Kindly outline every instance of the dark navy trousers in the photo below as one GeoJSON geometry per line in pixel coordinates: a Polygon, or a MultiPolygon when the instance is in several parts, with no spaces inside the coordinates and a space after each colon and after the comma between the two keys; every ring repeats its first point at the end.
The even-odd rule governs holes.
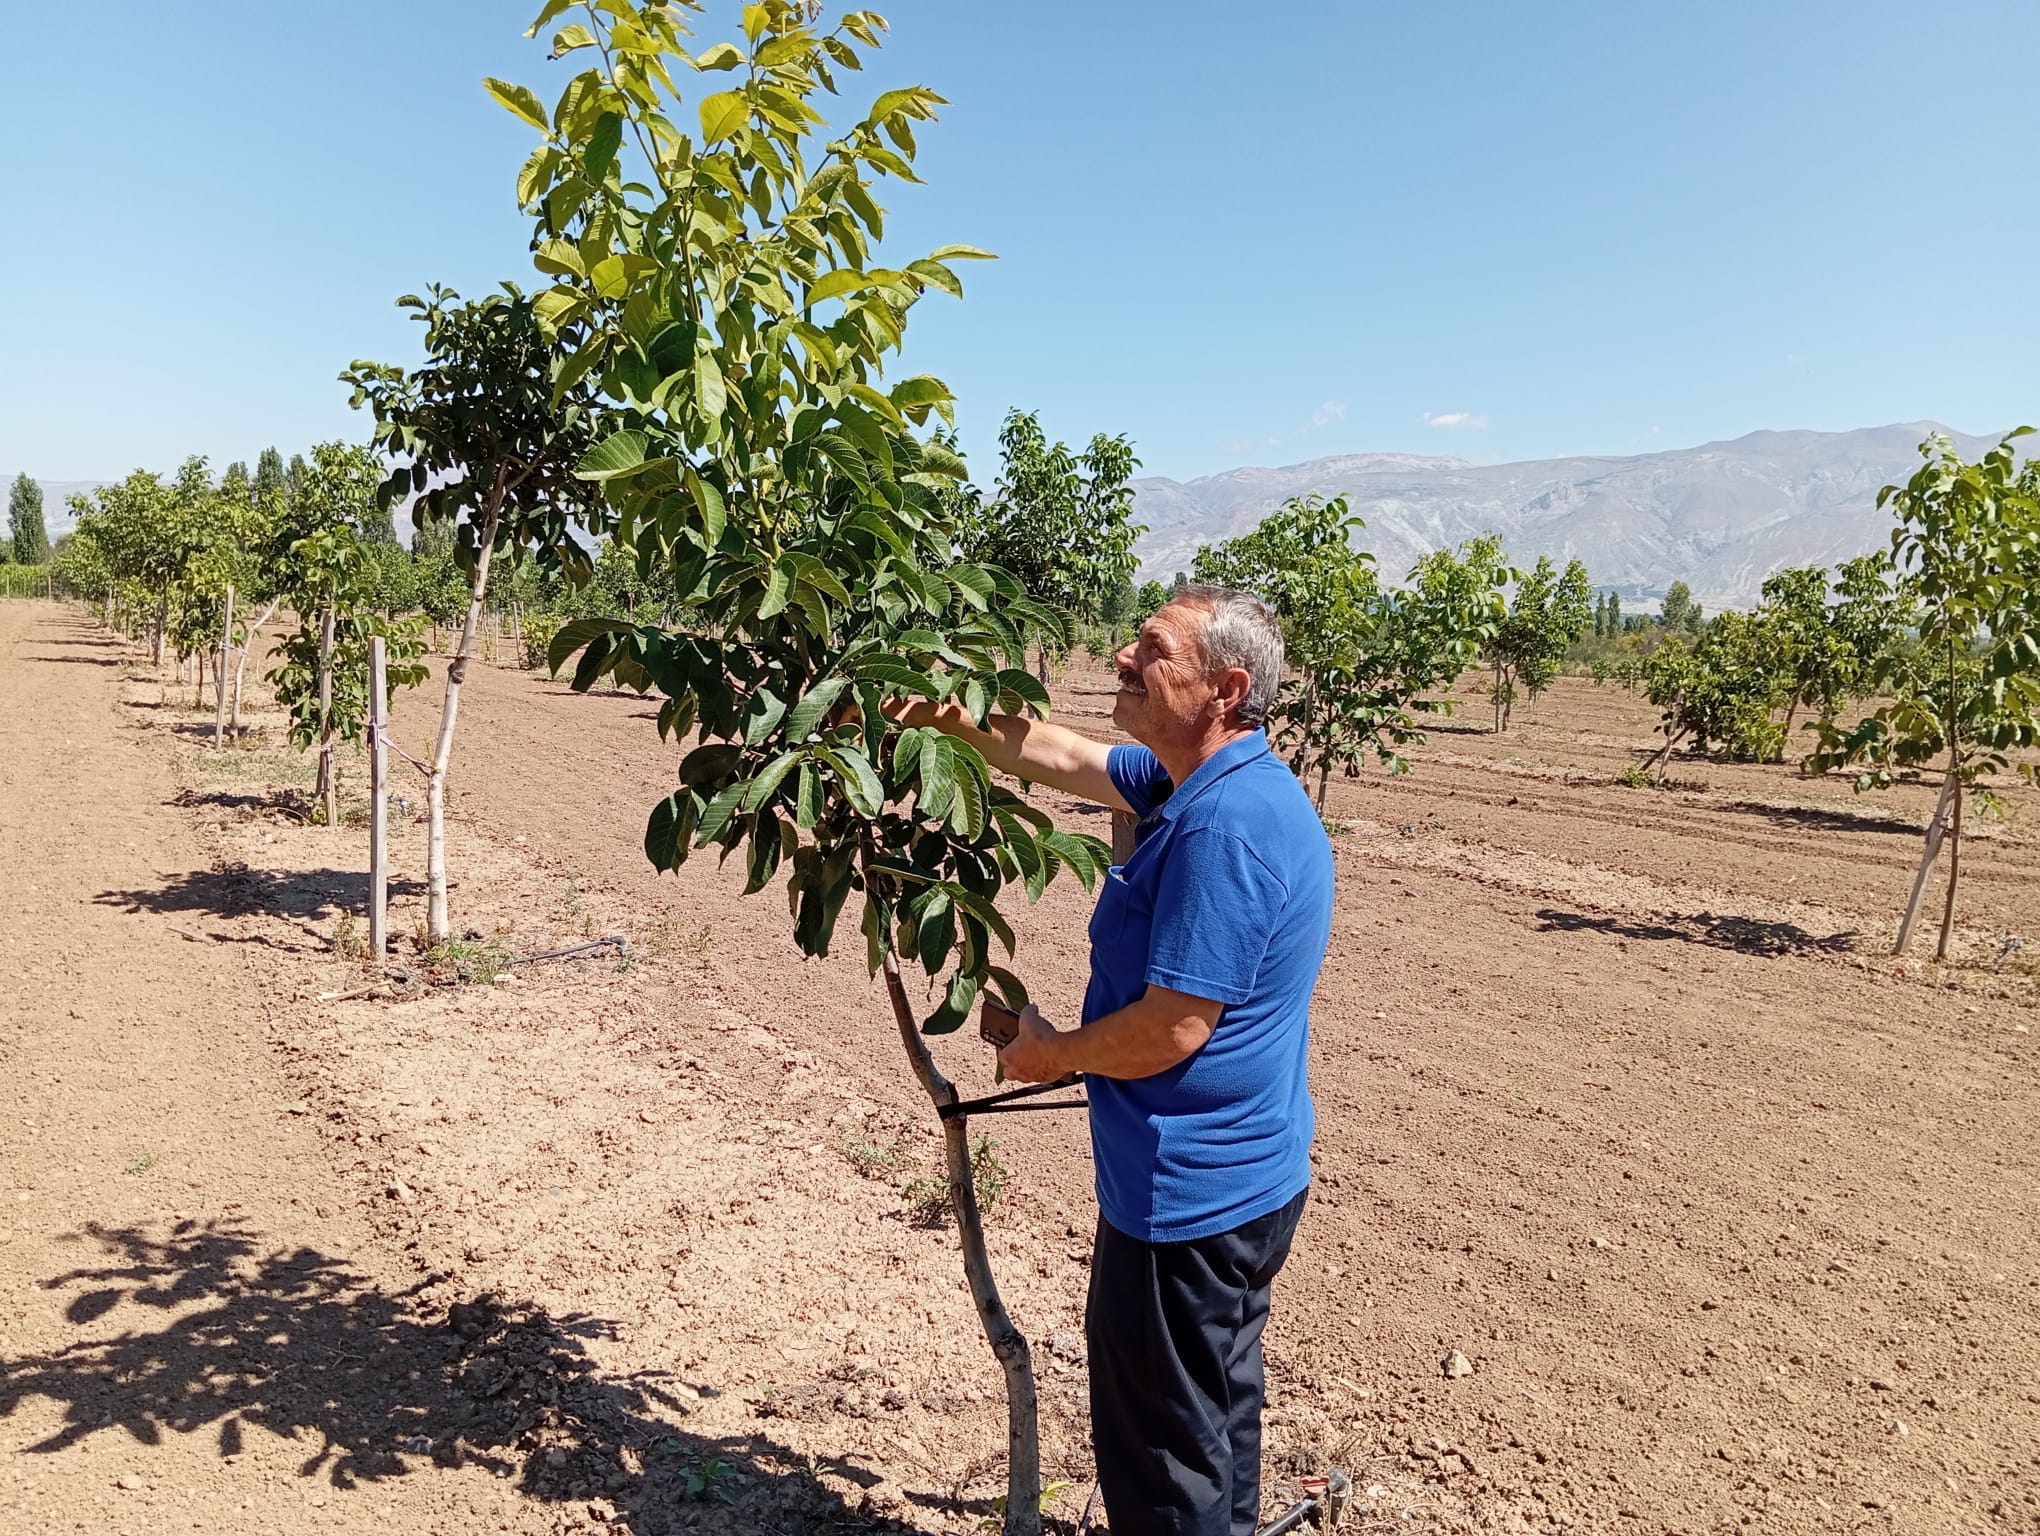
{"type": "Polygon", "coordinates": [[[1287,1257],[1309,1192],[1305,1190],[1280,1209],[1228,1232],[1192,1241],[1149,1243],[1124,1234],[1100,1217],[1086,1309],[1093,1440],[1100,1485],[1112,1536],[1251,1536],[1258,1522],[1264,1382],[1261,1337],[1269,1314],[1271,1283],[1287,1257]]]}

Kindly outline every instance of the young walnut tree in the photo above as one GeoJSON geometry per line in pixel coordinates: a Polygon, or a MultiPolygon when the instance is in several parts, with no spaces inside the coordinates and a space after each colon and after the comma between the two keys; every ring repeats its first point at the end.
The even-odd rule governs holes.
{"type": "Polygon", "coordinates": [[[497,559],[511,564],[528,556],[585,581],[590,562],[571,534],[574,519],[591,519],[597,499],[576,469],[595,441],[598,415],[586,381],[555,378],[553,344],[521,290],[507,284],[502,291],[465,303],[455,291],[434,287],[426,298],[399,299],[426,327],[427,361],[413,372],[358,360],[342,377],[354,387],[353,404],[374,410],[377,443],[398,461],[380,487],[378,502],[384,511],[409,496],[418,529],[451,532],[454,562],[467,581],[456,600],[462,619],[457,646],[447,668],[441,719],[428,769],[427,930],[434,945],[450,938],[444,804],[461,694],[497,559]]]}
{"type": "MultiPolygon", "coordinates": [[[[603,531],[671,584],[686,612],[685,629],[603,617],[564,625],[549,658],[585,690],[601,679],[663,695],[659,733],[687,743],[675,790],[651,810],[644,847],[662,870],[706,849],[743,861],[749,893],[783,879],[795,943],[809,955],[828,954],[847,906],[886,991],[911,1068],[938,1107],[958,1099],[923,1037],[959,1028],[987,988],[1017,1007],[1025,991],[997,962],[1015,941],[996,900],[1012,884],[1034,897],[1061,868],[1091,883],[1108,860],[1101,843],[1055,830],[1040,811],[993,781],[978,752],[931,729],[898,729],[884,706],[904,694],[956,701],[973,714],[1046,708],[1047,692],[1016,660],[1029,628],[1059,634],[1059,618],[1004,571],[957,555],[962,461],[923,432],[952,413],[949,389],[927,375],[883,381],[912,309],[929,290],[961,294],[953,263],[986,253],[952,245],[894,267],[877,261],[883,180],[913,182],[917,132],[942,102],[920,86],[891,90],[829,127],[822,116],[885,26],[873,12],[851,11],[824,28],[810,5],[768,0],[741,9],[741,38],[698,47],[681,23],[703,4],[552,0],[532,30],[552,29],[552,56],[586,62],[547,109],[528,88],[492,80],[488,90],[543,137],[518,179],[539,269],[555,281],[531,302],[553,346],[556,397],[587,382],[614,424],[578,470],[604,493],[603,531]],[[940,1001],[918,1021],[903,972],[918,964],[940,1001]]],[[[1040,1531],[1040,1477],[1031,1353],[1001,1303],[984,1243],[963,1119],[945,1118],[945,1153],[971,1293],[1008,1385],[1008,1532],[1040,1531]]]]}

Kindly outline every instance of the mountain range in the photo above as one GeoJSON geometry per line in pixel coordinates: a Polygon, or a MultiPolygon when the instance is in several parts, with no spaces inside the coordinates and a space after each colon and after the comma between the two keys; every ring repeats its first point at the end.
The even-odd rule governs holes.
{"type": "Polygon", "coordinates": [[[1245,467],[1183,482],[1154,476],[1135,480],[1135,520],[1148,526],[1136,546],[1143,580],[1188,571],[1197,549],[1248,530],[1287,498],[1306,494],[1343,495],[1365,522],[1354,544],[1373,553],[1384,579],[1398,583],[1420,556],[1485,532],[1499,533],[1516,565],[1528,565],[1541,555],[1583,559],[1597,587],[1645,602],[1682,579],[1707,608],[1746,608],[1756,603],[1764,577],[1779,568],[1812,563],[1831,565],[1887,544],[1892,518],[1875,505],[1881,487],[1906,481],[1920,464],[1919,445],[1930,432],[1947,432],[1964,458],[1973,459],[1997,441],[1918,422],[1840,432],[1762,431],[1697,447],[1618,457],[1575,457],[1481,466],[1459,458],[1380,453],[1334,456],[1279,468],[1245,467]]]}
{"type": "MultiPolygon", "coordinates": [[[[1514,563],[1525,566],[1541,555],[1583,559],[1596,586],[1645,605],[1682,579],[1707,608],[1752,606],[1768,573],[1813,562],[1829,565],[1885,545],[1892,521],[1875,504],[1881,487],[1906,480],[1919,465],[1918,445],[1930,432],[1946,431],[1964,458],[1974,459],[1998,439],[1916,422],[1842,432],[1759,431],[1728,441],[1632,456],[1561,458],[1480,466],[1462,458],[1383,453],[1332,456],[1283,467],[1243,467],[1182,482],[1158,476],[1135,479],[1135,520],[1148,526],[1136,546],[1143,578],[1167,579],[1190,568],[1197,548],[1244,532],[1291,495],[1344,495],[1365,523],[1354,542],[1373,554],[1385,579],[1398,583],[1420,556],[1490,530],[1501,535],[1514,563]]],[[[52,539],[70,527],[65,497],[106,483],[45,481],[45,512],[52,539]]]]}

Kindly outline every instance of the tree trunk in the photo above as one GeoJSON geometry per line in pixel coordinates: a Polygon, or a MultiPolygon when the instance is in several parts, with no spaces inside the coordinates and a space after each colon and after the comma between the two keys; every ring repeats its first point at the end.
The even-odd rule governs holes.
{"type": "MultiPolygon", "coordinates": [[[[959,1116],[942,1122],[950,1197],[955,1212],[967,1279],[984,1333],[1005,1373],[1007,1391],[1009,1459],[1003,1536],[1039,1536],[1042,1530],[1037,1395],[1029,1345],[1005,1311],[991,1267],[975,1191],[966,1120],[959,1116]]],[[[935,1063],[920,1032],[894,956],[887,951],[882,962],[887,990],[901,1038],[916,1078],[937,1108],[957,1101],[957,1092],[935,1063]]]]}
{"type": "Polygon", "coordinates": [[[1922,854],[1899,930],[1893,952],[1894,956],[1904,956],[1909,946],[1913,927],[1921,902],[1927,879],[1936,860],[1945,834],[1948,803],[1955,789],[1956,780],[1952,765],[1928,827],[1922,854]]]}
{"type": "Polygon", "coordinates": [[[1318,783],[1315,798],[1315,807],[1321,819],[1323,815],[1330,767],[1328,759],[1321,754],[1318,763],[1318,783]]]}
{"type": "Polygon", "coordinates": [[[1045,688],[1050,682],[1049,662],[1046,647],[1045,634],[1037,636],[1037,679],[1045,688]]]}
{"type": "Polygon", "coordinates": [[[1961,867],[1964,790],[1957,778],[1954,786],[1948,842],[1950,864],[1945,896],[1943,916],[1937,943],[1936,960],[1943,963],[1947,962],[1952,935],[1961,867]]]}
{"type": "Polygon", "coordinates": [[[159,603],[153,629],[152,648],[152,666],[159,670],[162,666],[167,619],[167,594],[159,603]]]}
{"type": "Polygon", "coordinates": [[[1663,746],[1646,765],[1646,771],[1653,767],[1658,770],[1658,781],[1662,784],[1668,765],[1670,756],[1678,741],[1687,733],[1682,730],[1674,732],[1668,728],[1665,733],[1666,738],[1663,746]]]}
{"type": "Polygon", "coordinates": [[[332,722],[333,694],[333,663],[336,617],[330,607],[321,618],[318,688],[321,724],[319,772],[317,794],[328,828],[337,826],[337,792],[332,722]]]}
{"type": "Polygon", "coordinates": [[[499,468],[478,536],[476,561],[471,580],[470,603],[455,653],[448,664],[442,716],[428,779],[428,934],[431,944],[444,944],[450,935],[447,895],[444,811],[446,781],[457,721],[460,692],[470,661],[485,599],[494,543],[507,484],[507,472],[499,468]]]}
{"type": "Polygon", "coordinates": [[[1800,702],[1796,693],[1789,701],[1780,743],[1774,761],[1780,764],[1785,762],[1792,729],[1800,702]]]}
{"type": "Polygon", "coordinates": [[[280,599],[272,599],[261,615],[250,628],[241,648],[234,675],[230,720],[230,727],[239,735],[239,713],[246,662],[259,632],[274,615],[279,607],[280,599]]]}

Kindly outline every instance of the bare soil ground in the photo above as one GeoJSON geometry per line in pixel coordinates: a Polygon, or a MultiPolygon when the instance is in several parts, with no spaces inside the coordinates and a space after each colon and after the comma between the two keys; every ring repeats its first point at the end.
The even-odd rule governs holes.
{"type": "MultiPolygon", "coordinates": [[[[747,900],[708,862],[654,878],[637,844],[675,765],[643,702],[484,666],[471,675],[455,769],[453,867],[463,986],[413,960],[399,995],[354,998],[365,835],[302,824],[303,760],[273,747],[275,720],[220,756],[132,655],[64,609],[0,604],[0,902],[0,1324],[0,1530],[508,1529],[976,1530],[1000,1485],[1001,1405],[948,1232],[917,1199],[939,1146],[859,953],[800,964],[774,898],[747,900]],[[517,965],[511,960],[611,933],[630,949],[517,965]]],[[[1955,967],[1886,955],[1933,790],[1866,797],[1777,768],[1677,763],[1685,788],[1640,791],[1614,781],[1650,739],[1654,712],[1630,693],[1564,683],[1500,738],[1448,721],[1404,777],[1334,784],[1339,916],[1314,1020],[1320,1178],[1269,1331],[1271,1504],[1330,1457],[1359,1470],[1362,1530],[2040,1531],[2040,1199],[2030,1135],[2040,1097],[2034,968],[2040,864],[2030,795],[1972,845],[1955,967]]],[[[991,1229],[1008,1302],[1038,1348],[1055,1514],[1073,1520],[1088,1485],[1080,1319],[1092,1205],[1082,1120],[1040,1114],[985,1121],[1007,1181],[991,1229]]],[[[1083,982],[1085,897],[1072,886],[1015,915],[1027,978],[1053,1017],[1073,1018],[1083,982]]],[[[401,824],[394,931],[422,916],[422,827],[401,824]]],[[[1057,692],[1068,717],[1104,734],[1109,682],[1078,670],[1057,692]]],[[[400,701],[398,736],[420,749],[437,712],[430,686],[400,701]]],[[[989,1085],[982,1047],[952,1039],[939,1050],[966,1085],[989,1085]]],[[[1049,797],[1059,818],[1098,831],[1102,815],[1049,797]]]]}

